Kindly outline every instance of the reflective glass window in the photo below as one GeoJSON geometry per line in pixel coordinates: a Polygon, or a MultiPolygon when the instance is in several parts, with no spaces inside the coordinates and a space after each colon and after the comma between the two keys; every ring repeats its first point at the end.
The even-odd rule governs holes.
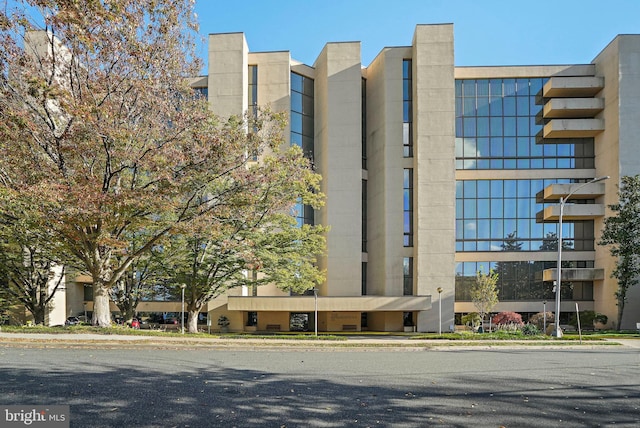
{"type": "MultiPolygon", "coordinates": [[[[314,96],[313,81],[314,80],[296,73],[290,73],[291,90],[290,97],[290,144],[300,146],[303,150],[305,156],[313,161],[314,151],[314,145],[313,141],[314,129],[314,119],[313,98],[314,96]]],[[[296,212],[297,221],[299,225],[306,224],[314,224],[314,219],[313,210],[310,206],[306,206],[299,203],[296,212]]]]}
{"type": "Polygon", "coordinates": [[[403,59],[403,121],[404,125],[403,130],[403,157],[413,157],[413,136],[412,129],[413,111],[412,107],[413,103],[412,98],[412,60],[408,59],[403,59]]]}
{"type": "MultiPolygon", "coordinates": [[[[479,251],[472,248],[486,248],[481,251],[554,251],[544,244],[551,236],[555,236],[557,224],[551,223],[537,223],[536,215],[548,206],[558,204],[552,202],[544,203],[536,201],[536,195],[546,187],[554,183],[566,183],[572,181],[565,179],[555,179],[535,180],[519,179],[517,180],[462,180],[457,182],[456,203],[456,238],[459,242],[456,246],[459,251],[479,251]],[[518,243],[517,247],[507,243],[507,240],[518,243]],[[469,243],[475,239],[476,243],[469,243]]],[[[563,233],[568,249],[591,251],[594,247],[593,221],[565,222],[563,233]]],[[[593,203],[592,200],[582,200],[578,203],[593,203]]]]}
{"type": "Polygon", "coordinates": [[[413,246],[413,169],[408,168],[403,170],[403,212],[404,210],[403,219],[403,244],[405,247],[409,247],[413,246]]]}
{"type": "MultiPolygon", "coordinates": [[[[565,144],[571,148],[560,151],[546,147],[557,145],[557,142],[547,142],[540,135],[544,123],[537,123],[536,116],[541,113],[542,105],[535,102],[546,79],[540,78],[520,78],[516,79],[462,79],[456,81],[456,137],[464,139],[465,146],[471,145],[468,150],[456,150],[456,169],[517,169],[594,168],[593,138],[576,139],[565,144]],[[489,138],[491,142],[491,150],[487,153],[479,144],[477,151],[472,150],[472,141],[478,138],[489,138]],[[529,146],[521,145],[519,140],[517,146],[506,139],[501,149],[496,139],[501,137],[523,139],[529,139],[529,146]],[[564,158],[561,161],[550,158],[564,158]]],[[[405,114],[410,111],[405,107],[405,114]]]]}

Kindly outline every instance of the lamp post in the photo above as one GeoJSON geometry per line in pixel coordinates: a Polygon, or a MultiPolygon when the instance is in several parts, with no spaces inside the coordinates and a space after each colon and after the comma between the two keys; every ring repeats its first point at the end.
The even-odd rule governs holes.
{"type": "Polygon", "coordinates": [[[318,290],[319,289],[315,288],[313,289],[314,295],[314,299],[315,311],[314,316],[315,314],[314,321],[314,325],[316,339],[318,335],[318,305],[317,301],[318,297],[318,290]]]}
{"type": "Polygon", "coordinates": [[[186,284],[184,284],[184,283],[180,285],[182,298],[181,299],[181,334],[184,334],[184,299],[186,284]]]}
{"type": "Polygon", "coordinates": [[[547,302],[545,299],[543,302],[543,333],[546,334],[546,306],[547,302]]]}
{"type": "Polygon", "coordinates": [[[558,244],[557,271],[555,293],[555,322],[554,331],[552,335],[559,338],[562,337],[562,332],[559,325],[560,321],[560,301],[561,279],[561,275],[562,249],[563,221],[564,205],[571,196],[579,190],[587,185],[608,179],[610,176],[603,176],[601,177],[595,178],[578,186],[574,189],[566,196],[564,198],[560,197],[560,208],[558,228],[558,244]]]}
{"type": "Polygon", "coordinates": [[[442,287],[438,287],[437,290],[439,297],[439,323],[438,334],[441,335],[442,333],[442,311],[441,298],[441,294],[443,290],[442,287]]]}

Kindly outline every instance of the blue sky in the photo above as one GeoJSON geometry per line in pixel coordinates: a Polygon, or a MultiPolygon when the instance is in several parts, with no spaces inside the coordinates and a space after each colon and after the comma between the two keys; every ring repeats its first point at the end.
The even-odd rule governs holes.
{"type": "Polygon", "coordinates": [[[238,2],[215,0],[197,0],[196,7],[200,23],[200,33],[205,39],[198,53],[204,60],[206,55],[206,35],[210,33],[244,32],[252,52],[289,50],[292,58],[311,65],[327,42],[362,41],[362,62],[366,67],[384,46],[410,46],[416,24],[454,23],[455,64],[459,66],[510,65],[588,63],[618,34],[640,33],[640,0],[369,0],[245,0],[238,2]]]}

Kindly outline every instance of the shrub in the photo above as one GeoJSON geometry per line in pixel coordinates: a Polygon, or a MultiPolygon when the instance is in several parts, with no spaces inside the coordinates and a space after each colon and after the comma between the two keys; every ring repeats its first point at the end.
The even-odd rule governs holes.
{"type": "Polygon", "coordinates": [[[528,323],[523,326],[522,325],[521,331],[523,335],[530,336],[534,336],[540,334],[540,331],[535,324],[528,323]]]}
{"type": "Polygon", "coordinates": [[[463,324],[472,327],[479,325],[480,321],[480,317],[478,313],[474,312],[472,312],[462,317],[461,320],[463,324]]]}
{"type": "MultiPolygon", "coordinates": [[[[535,325],[540,331],[544,330],[544,324],[545,312],[540,312],[529,318],[529,323],[535,325]]],[[[555,317],[553,312],[547,311],[546,314],[546,326],[553,325],[555,322],[555,317]]]]}
{"type": "Polygon", "coordinates": [[[497,324],[495,328],[495,332],[509,333],[510,334],[516,333],[520,332],[521,324],[513,323],[504,323],[502,324],[497,324]]]}
{"type": "MultiPolygon", "coordinates": [[[[606,315],[598,313],[594,311],[587,310],[585,311],[581,311],[579,312],[581,327],[587,329],[593,329],[595,323],[599,323],[606,324],[609,318],[606,315]]],[[[577,319],[574,313],[569,320],[569,324],[577,328],[577,319]]]]}
{"type": "Polygon", "coordinates": [[[523,324],[522,318],[520,314],[513,312],[508,311],[506,312],[501,312],[496,315],[492,318],[492,323],[496,325],[496,326],[500,326],[506,324],[511,324],[519,326],[523,324]]]}

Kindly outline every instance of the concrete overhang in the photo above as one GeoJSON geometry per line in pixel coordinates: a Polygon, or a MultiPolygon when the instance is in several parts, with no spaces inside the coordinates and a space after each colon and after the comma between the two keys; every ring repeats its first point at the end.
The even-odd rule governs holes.
{"type": "Polygon", "coordinates": [[[571,199],[593,199],[605,195],[605,184],[601,182],[597,182],[584,185],[583,183],[561,184],[552,184],[543,189],[542,194],[542,201],[559,201],[561,197],[563,198],[570,194],[572,190],[577,188],[579,186],[583,186],[575,192],[571,194],[571,199]]]}
{"type": "Polygon", "coordinates": [[[604,131],[604,120],[598,119],[552,119],[543,127],[543,138],[576,138],[593,137],[604,131]]]}
{"type": "MultiPolygon", "coordinates": [[[[430,310],[432,306],[431,296],[355,296],[351,297],[333,296],[317,296],[318,311],[324,312],[329,311],[341,312],[345,311],[358,312],[393,311],[404,311],[402,312],[430,310]]],[[[315,296],[286,296],[282,297],[242,296],[228,296],[228,309],[232,311],[249,311],[253,312],[264,311],[293,312],[313,312],[315,308],[315,296]]]]}
{"type": "MultiPolygon", "coordinates": [[[[604,269],[596,268],[564,268],[561,270],[562,274],[562,281],[595,281],[604,280],[604,269]]],[[[545,269],[542,273],[542,281],[546,282],[555,281],[557,278],[557,269],[553,268],[554,269],[545,269]]]]}
{"type": "MultiPolygon", "coordinates": [[[[564,206],[563,217],[563,221],[575,221],[594,220],[592,219],[603,217],[605,213],[605,207],[601,204],[568,204],[564,206]]],[[[554,222],[559,221],[560,204],[546,207],[544,210],[537,213],[536,218],[536,222],[554,222]]]]}
{"type": "Polygon", "coordinates": [[[550,100],[544,105],[543,112],[544,119],[565,118],[593,118],[600,112],[604,110],[604,98],[555,98],[550,100]]]}
{"type": "Polygon", "coordinates": [[[602,77],[588,76],[573,76],[571,77],[551,77],[543,87],[543,98],[550,98],[590,97],[594,96],[604,88],[604,80],[602,77]]]}

